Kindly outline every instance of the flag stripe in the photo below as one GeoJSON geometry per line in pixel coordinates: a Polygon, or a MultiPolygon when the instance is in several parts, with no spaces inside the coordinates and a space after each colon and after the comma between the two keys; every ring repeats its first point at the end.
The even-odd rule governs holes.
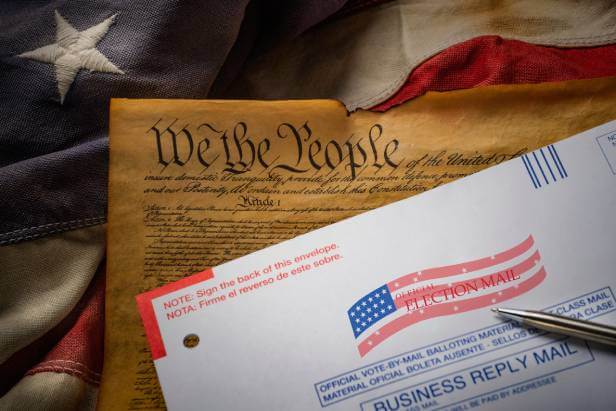
{"type": "Polygon", "coordinates": [[[378,330],[362,341],[358,346],[358,350],[361,357],[363,357],[374,348],[394,334],[416,323],[432,318],[465,312],[492,305],[494,301],[499,302],[505,301],[518,296],[532,289],[541,283],[547,275],[543,266],[534,275],[520,283],[497,292],[463,300],[448,303],[444,303],[425,308],[422,313],[410,311],[402,316],[396,318],[383,326],[378,330]]]}
{"type": "Polygon", "coordinates": [[[462,274],[469,271],[476,271],[500,264],[520,256],[530,249],[534,244],[534,240],[531,234],[524,241],[510,249],[492,256],[458,264],[434,268],[429,269],[408,274],[391,281],[386,285],[391,292],[422,281],[432,280],[449,276],[462,274]]]}
{"type": "Polygon", "coordinates": [[[506,270],[500,270],[484,275],[451,283],[451,287],[447,284],[441,284],[427,290],[423,291],[419,291],[410,295],[399,296],[393,300],[397,308],[406,308],[406,301],[413,297],[418,298],[424,295],[442,290],[447,288],[451,288],[466,283],[475,281],[488,280],[493,276],[508,270],[513,271],[513,274],[520,276],[527,272],[535,265],[539,262],[541,257],[539,251],[537,250],[525,260],[506,270]]]}

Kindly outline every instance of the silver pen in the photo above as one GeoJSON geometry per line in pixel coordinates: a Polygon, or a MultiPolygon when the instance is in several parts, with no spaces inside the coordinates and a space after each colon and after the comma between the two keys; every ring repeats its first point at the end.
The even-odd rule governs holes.
{"type": "Polygon", "coordinates": [[[492,310],[502,316],[536,328],[556,333],[563,334],[616,347],[616,327],[591,322],[539,311],[502,308],[492,308],[492,310]]]}

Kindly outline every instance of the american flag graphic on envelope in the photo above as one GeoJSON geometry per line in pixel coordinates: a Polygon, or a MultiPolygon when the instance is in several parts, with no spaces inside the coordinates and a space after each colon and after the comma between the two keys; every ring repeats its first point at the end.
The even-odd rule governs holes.
{"type": "Polygon", "coordinates": [[[509,249],[480,259],[451,265],[426,269],[401,276],[370,292],[357,301],[348,310],[348,317],[355,337],[358,341],[359,356],[364,356],[374,348],[398,332],[419,322],[432,318],[460,313],[485,307],[514,298],[534,288],[544,280],[546,273],[533,237],[529,235],[525,240],[509,249]]]}

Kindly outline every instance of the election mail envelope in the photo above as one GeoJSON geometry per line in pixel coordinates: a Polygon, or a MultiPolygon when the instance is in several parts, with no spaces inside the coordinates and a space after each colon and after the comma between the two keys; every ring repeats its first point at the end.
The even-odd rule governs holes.
{"type": "Polygon", "coordinates": [[[503,409],[613,409],[616,403],[616,353],[601,346],[499,320],[488,308],[493,306],[535,309],[616,325],[616,120],[421,195],[392,204],[290,240],[138,296],[138,304],[167,405],[174,410],[307,409],[350,410],[503,409]]]}

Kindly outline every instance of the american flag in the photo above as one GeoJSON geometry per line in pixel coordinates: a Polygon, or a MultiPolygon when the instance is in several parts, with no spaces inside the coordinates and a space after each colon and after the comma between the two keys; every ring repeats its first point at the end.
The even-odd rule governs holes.
{"type": "Polygon", "coordinates": [[[485,307],[511,299],[527,292],[542,282],[546,275],[539,252],[536,248],[533,237],[529,235],[524,241],[505,251],[475,260],[446,266],[431,268],[404,275],[377,288],[356,301],[347,312],[354,336],[358,341],[359,354],[363,357],[374,348],[398,332],[421,321],[437,317],[456,314],[485,307]]]}

